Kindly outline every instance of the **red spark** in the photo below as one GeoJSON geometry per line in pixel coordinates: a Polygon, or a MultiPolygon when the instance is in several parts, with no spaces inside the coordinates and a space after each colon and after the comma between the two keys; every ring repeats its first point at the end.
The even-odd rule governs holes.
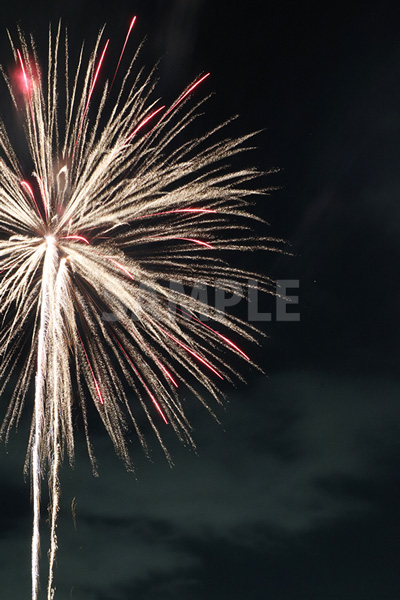
{"type": "Polygon", "coordinates": [[[215,330],[197,318],[178,307],[177,307],[179,311],[183,313],[186,316],[192,319],[200,324],[204,327],[212,332],[219,337],[233,348],[244,358],[250,362],[250,357],[243,352],[240,348],[229,339],[216,330],[215,330]]]}
{"type": "Polygon", "coordinates": [[[203,364],[222,380],[224,379],[222,375],[205,359],[196,352],[187,346],[169,333],[165,330],[159,325],[148,317],[145,317],[157,328],[164,333],[164,334],[189,353],[200,362],[203,364]]]}
{"type": "Polygon", "coordinates": [[[157,114],[166,107],[164,106],[161,107],[153,111],[152,113],[142,120],[134,130],[128,137],[125,141],[124,144],[125,145],[135,136],[137,132],[141,129],[157,114]]]}
{"type": "Polygon", "coordinates": [[[193,243],[206,247],[210,249],[214,249],[214,246],[204,241],[196,239],[190,238],[181,237],[177,238],[173,238],[175,239],[192,242],[193,243]]]}
{"type": "Polygon", "coordinates": [[[147,345],[145,344],[140,340],[139,340],[132,329],[130,329],[131,334],[138,342],[144,346],[149,353],[157,363],[166,376],[173,384],[176,388],[178,388],[178,384],[177,383],[171,374],[147,345]]]}
{"type": "Polygon", "coordinates": [[[112,262],[114,264],[126,274],[131,280],[135,281],[134,277],[133,276],[129,270],[120,263],[110,257],[105,256],[105,258],[112,262]]]}
{"type": "Polygon", "coordinates": [[[188,96],[210,75],[210,73],[206,73],[206,74],[196,81],[183,93],[181,95],[171,106],[167,111],[164,116],[163,118],[164,118],[169,114],[188,96]]]}
{"type": "Polygon", "coordinates": [[[22,75],[20,82],[22,78],[22,90],[28,97],[30,96],[30,92],[32,88],[33,87],[32,82],[27,75],[27,74],[23,60],[19,49],[17,49],[17,55],[20,63],[22,75]]]}
{"type": "Polygon", "coordinates": [[[122,50],[115,72],[112,82],[110,86],[109,92],[110,94],[111,88],[112,88],[119,68],[125,49],[131,32],[134,25],[136,21],[136,16],[134,16],[131,22],[122,50]]]}
{"type": "Polygon", "coordinates": [[[176,338],[167,332],[163,330],[162,330],[165,334],[166,335],[181,347],[184,349],[200,362],[203,364],[222,380],[223,380],[223,378],[219,372],[207,361],[203,358],[197,353],[181,342],[176,338]]]}
{"type": "Polygon", "coordinates": [[[61,239],[73,239],[81,241],[89,245],[90,244],[88,240],[85,237],[77,235],[68,235],[70,236],[65,236],[61,239]]]}
{"type": "Polygon", "coordinates": [[[31,117],[32,124],[35,135],[36,145],[36,149],[39,156],[39,150],[37,140],[36,124],[35,122],[33,108],[31,98],[31,91],[33,87],[32,81],[28,78],[22,56],[18,48],[17,51],[17,55],[20,63],[22,74],[24,90],[22,90],[26,93],[28,100],[31,117]]]}
{"type": "Polygon", "coordinates": [[[214,249],[214,246],[204,241],[197,239],[193,238],[179,237],[170,237],[154,236],[150,236],[150,238],[154,239],[154,238],[162,240],[179,240],[191,242],[201,246],[203,246],[209,249],[214,249]]]}
{"type": "Polygon", "coordinates": [[[163,419],[166,424],[169,424],[162,410],[154,396],[148,387],[138,371],[127,353],[117,338],[117,342],[129,363],[145,389],[152,401],[154,405],[163,419]]]}
{"type": "Polygon", "coordinates": [[[31,198],[34,203],[36,208],[39,215],[40,217],[41,215],[41,214],[38,206],[32,189],[29,183],[25,181],[21,181],[20,183],[23,188],[27,190],[31,198]]]}
{"type": "Polygon", "coordinates": [[[177,209],[166,212],[175,213],[217,213],[217,210],[207,209],[187,208],[185,209],[177,209]]]}
{"type": "Polygon", "coordinates": [[[149,351],[152,356],[167,377],[172,383],[176,388],[178,388],[178,384],[177,383],[171,374],[166,368],[158,359],[149,349],[148,346],[145,346],[149,351]]]}
{"type": "MultiPolygon", "coordinates": [[[[197,88],[197,86],[205,80],[211,73],[207,73],[189,87],[171,106],[162,116],[160,120],[157,125],[159,125],[188,95],[197,88]]],[[[133,137],[148,121],[165,108],[165,105],[154,111],[140,123],[125,141],[126,145],[133,137]]],[[[156,126],[154,126],[149,133],[151,133],[156,126]]]]}

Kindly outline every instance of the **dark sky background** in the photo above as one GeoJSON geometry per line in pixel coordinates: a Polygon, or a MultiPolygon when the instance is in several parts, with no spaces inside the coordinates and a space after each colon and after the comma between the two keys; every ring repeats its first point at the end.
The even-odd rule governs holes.
{"type": "MultiPolygon", "coordinates": [[[[281,170],[265,179],[266,184],[280,188],[258,202],[256,211],[270,222],[269,233],[287,239],[293,256],[262,255],[252,265],[277,279],[298,279],[300,322],[277,322],[273,302],[264,306],[273,313],[272,322],[259,324],[270,337],[252,354],[267,374],[243,370],[249,385],[227,390],[229,405],[218,413],[221,426],[188,397],[198,454],[183,447],[167,432],[166,439],[176,466],[171,470],[154,442],[153,462],[135,451],[136,475],[126,473],[104,431],[94,428],[92,437],[101,477],[93,478],[82,431],[76,433],[76,469],[64,464],[59,525],[59,549],[55,580],[58,600],[262,600],[398,600],[400,595],[400,452],[399,310],[400,296],[400,18],[397,2],[234,2],[226,0],[151,0],[100,2],[65,0],[54,3],[8,3],[0,8],[0,52],[3,65],[12,58],[5,29],[15,32],[17,21],[40,40],[46,40],[48,22],[62,17],[70,30],[71,43],[79,45],[84,38],[90,42],[105,21],[112,41],[122,41],[133,13],[139,17],[130,45],[131,54],[144,36],[148,36],[141,58],[151,65],[161,56],[159,92],[170,101],[201,72],[212,72],[199,95],[216,92],[205,107],[210,126],[238,113],[229,131],[232,136],[259,129],[255,151],[242,159],[265,170],[278,166],[281,170]],[[76,502],[75,524],[70,508],[76,502]]],[[[7,446],[0,449],[0,598],[30,598],[30,543],[32,515],[29,484],[22,475],[27,439],[27,418],[7,446]]],[[[42,520],[42,569],[45,578],[47,528],[42,520]]],[[[9,100],[3,87],[0,112],[6,113],[9,100]]]]}

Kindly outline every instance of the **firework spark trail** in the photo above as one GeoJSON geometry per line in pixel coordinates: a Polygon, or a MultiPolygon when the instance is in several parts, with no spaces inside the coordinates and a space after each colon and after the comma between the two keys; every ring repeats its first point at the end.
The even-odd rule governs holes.
{"type": "Polygon", "coordinates": [[[52,236],[46,236],[46,246],[43,268],[40,304],[40,324],[38,340],[37,371],[35,385],[34,426],[34,434],[32,450],[32,482],[34,517],[33,522],[32,549],[32,599],[36,600],[38,592],[39,568],[40,536],[39,530],[40,512],[40,500],[42,469],[42,448],[44,409],[45,403],[45,391],[47,375],[48,350],[49,326],[52,320],[53,287],[55,272],[54,266],[57,251],[55,245],[55,241],[52,236]]]}
{"type": "MultiPolygon", "coordinates": [[[[23,90],[16,89],[12,78],[2,71],[14,105],[23,122],[31,162],[28,174],[20,163],[4,124],[0,123],[0,243],[0,358],[0,395],[19,371],[0,434],[7,440],[10,428],[18,423],[29,387],[34,378],[34,408],[26,467],[31,472],[33,511],[32,557],[32,600],[39,599],[40,505],[42,479],[48,475],[50,536],[47,600],[54,598],[53,574],[57,547],[57,518],[60,500],[59,472],[64,451],[73,465],[75,412],[80,407],[89,455],[96,470],[89,435],[88,396],[99,413],[117,452],[131,469],[130,455],[125,436],[129,419],[145,452],[149,449],[140,424],[144,415],[169,459],[159,427],[171,426],[183,442],[195,445],[178,391],[183,385],[213,413],[198,386],[220,403],[219,381],[240,377],[223,355],[226,349],[238,358],[251,362],[248,355],[232,340],[258,341],[255,327],[215,308],[212,327],[201,322],[207,308],[198,298],[175,290],[171,283],[195,287],[199,283],[230,292],[233,280],[241,286],[256,274],[230,267],[217,252],[278,248],[274,239],[252,237],[247,197],[255,193],[251,181],[260,174],[254,169],[232,170],[225,162],[244,150],[250,136],[211,142],[220,133],[221,125],[194,141],[181,142],[185,129],[197,118],[196,107],[180,110],[209,74],[196,79],[168,108],[153,100],[154,79],[136,68],[136,55],[128,68],[112,106],[111,93],[136,18],[131,23],[111,83],[98,90],[99,77],[110,42],[99,35],[87,63],[82,46],[72,80],[67,38],[62,48],[60,26],[50,35],[47,77],[43,77],[34,44],[19,33],[19,47],[11,43],[23,90]],[[57,102],[65,97],[64,118],[57,102]],[[134,392],[135,402],[127,394],[128,387],[134,392]]],[[[258,277],[259,289],[273,293],[273,283],[266,277],[258,277]]]]}
{"type": "Polygon", "coordinates": [[[130,24],[125,40],[115,71],[109,90],[111,93],[111,90],[115,81],[121,62],[123,56],[130,36],[131,32],[136,21],[137,16],[134,16],[130,24]]]}
{"type": "Polygon", "coordinates": [[[51,403],[51,416],[50,420],[52,424],[50,431],[49,442],[49,450],[52,454],[52,460],[49,467],[50,471],[49,476],[49,485],[51,498],[50,507],[50,530],[49,572],[47,589],[49,599],[54,597],[53,580],[53,573],[57,547],[57,537],[56,532],[57,518],[59,507],[59,497],[60,497],[58,476],[61,458],[60,437],[60,418],[59,401],[63,396],[62,385],[64,381],[64,372],[60,365],[62,365],[62,356],[60,350],[64,342],[62,313],[61,308],[66,292],[66,259],[64,256],[60,261],[55,283],[55,291],[54,324],[52,332],[52,372],[54,376],[51,403]]]}

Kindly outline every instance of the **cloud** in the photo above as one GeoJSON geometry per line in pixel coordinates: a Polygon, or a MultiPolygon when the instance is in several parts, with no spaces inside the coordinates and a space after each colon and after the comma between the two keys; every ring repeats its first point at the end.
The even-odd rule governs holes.
{"type": "MultiPolygon", "coordinates": [[[[62,507],[59,524],[60,548],[56,581],[62,597],[75,599],[126,598],[124,589],[132,589],[145,580],[168,581],[171,585],[192,586],[194,574],[201,573],[202,564],[192,546],[193,541],[204,543],[219,540],[241,546],[256,547],[260,544],[269,545],[272,553],[275,545],[352,515],[365,514],[371,509],[369,498],[355,492],[352,484],[381,480],[388,476],[382,465],[397,444],[399,383],[381,378],[362,379],[337,377],[324,373],[300,371],[277,375],[259,382],[245,394],[233,398],[226,414],[221,417],[224,429],[196,410],[193,418],[197,426],[198,456],[175,444],[175,466],[172,470],[156,451],[153,464],[138,456],[136,478],[127,472],[114,456],[112,446],[106,437],[97,435],[94,441],[100,464],[100,478],[92,478],[83,443],[78,445],[76,467],[73,472],[65,465],[62,475],[62,507]],[[74,496],[77,502],[76,520],[77,530],[73,526],[70,504],[74,496]]],[[[12,542],[16,555],[21,555],[26,564],[29,531],[25,516],[14,530],[12,542]]],[[[0,576],[7,589],[12,589],[13,572],[9,567],[9,537],[3,537],[0,546],[0,576]]],[[[29,566],[18,564],[18,571],[25,571],[29,566]]]]}

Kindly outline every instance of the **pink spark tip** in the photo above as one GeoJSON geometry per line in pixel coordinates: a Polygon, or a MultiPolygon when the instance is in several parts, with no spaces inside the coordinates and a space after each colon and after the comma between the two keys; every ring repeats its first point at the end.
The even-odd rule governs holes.
{"type": "Polygon", "coordinates": [[[118,72],[123,55],[130,36],[130,34],[136,21],[136,16],[134,16],[131,21],[129,29],[122,49],[116,69],[114,75],[112,82],[110,86],[109,92],[110,94],[111,89],[113,86],[116,76],[118,72]]]}
{"type": "Polygon", "coordinates": [[[29,184],[29,183],[25,181],[21,181],[20,183],[23,188],[27,191],[33,202],[40,217],[40,211],[35,198],[32,188],[29,184]]]}
{"type": "Polygon", "coordinates": [[[138,131],[144,127],[148,122],[162,110],[166,107],[164,106],[161,107],[155,110],[149,115],[141,121],[138,125],[128,137],[125,141],[124,144],[125,145],[136,135],[138,131]]]}
{"type": "Polygon", "coordinates": [[[235,344],[228,338],[206,324],[189,313],[182,309],[177,307],[179,311],[183,313],[186,316],[190,318],[200,324],[207,329],[211,331],[221,339],[229,345],[242,356],[246,360],[250,361],[250,357],[246,354],[235,344]]]}
{"type": "Polygon", "coordinates": [[[222,380],[224,379],[222,375],[205,359],[200,355],[186,345],[164,329],[148,317],[145,317],[154,325],[168,337],[172,340],[179,346],[185,350],[197,360],[214,373],[216,376],[222,380]]]}
{"type": "Polygon", "coordinates": [[[214,246],[204,241],[197,239],[193,238],[179,237],[174,237],[154,236],[149,236],[150,239],[167,240],[177,240],[186,241],[205,247],[209,249],[214,249],[214,246]]]}
{"type": "Polygon", "coordinates": [[[117,338],[117,342],[123,353],[130,364],[133,370],[142,384],[157,410],[162,418],[166,424],[169,424],[159,404],[147,385],[140,374],[138,370],[133,363],[131,359],[117,338]]]}
{"type": "Polygon", "coordinates": [[[135,280],[133,276],[129,270],[120,263],[117,261],[109,257],[104,257],[106,258],[111,262],[114,264],[127,275],[130,279],[134,281],[135,280]]]}
{"type": "Polygon", "coordinates": [[[171,106],[168,110],[165,115],[166,116],[174,110],[177,106],[183,102],[183,100],[191,94],[207,77],[209,77],[210,73],[207,73],[201,77],[196,81],[184,92],[181,95],[171,106]]]}
{"type": "Polygon", "coordinates": [[[31,88],[32,85],[30,80],[27,75],[24,63],[19,49],[17,49],[17,55],[20,63],[22,74],[23,80],[23,84],[24,92],[28,95],[29,95],[31,88]]]}
{"type": "Polygon", "coordinates": [[[194,243],[198,245],[203,246],[210,249],[214,249],[214,246],[204,241],[192,238],[187,238],[181,237],[183,238],[175,238],[177,239],[194,243]]]}
{"type": "Polygon", "coordinates": [[[65,236],[61,239],[67,239],[81,241],[88,245],[90,244],[88,240],[85,237],[77,235],[68,235],[70,236],[65,236]]]}

